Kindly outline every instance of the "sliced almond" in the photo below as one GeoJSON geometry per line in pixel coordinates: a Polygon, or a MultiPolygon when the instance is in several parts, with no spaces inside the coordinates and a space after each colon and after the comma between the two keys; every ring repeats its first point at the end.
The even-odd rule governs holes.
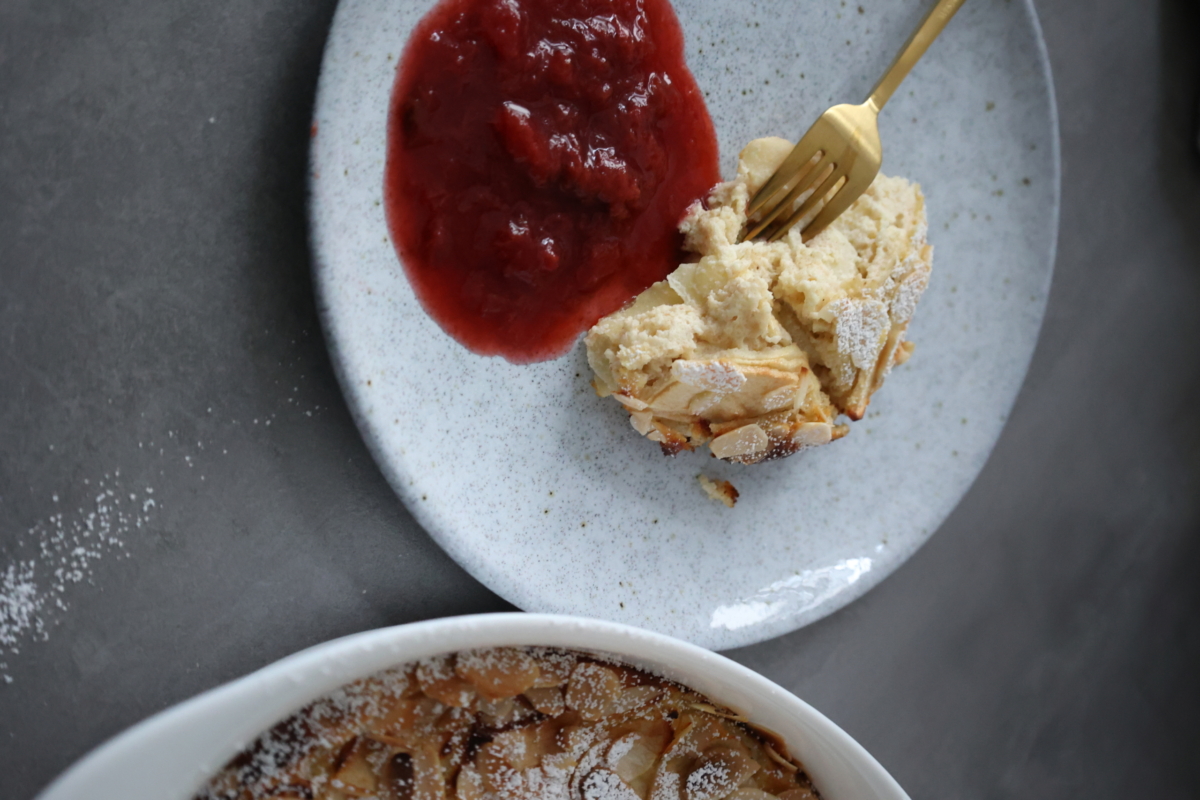
{"type": "Polygon", "coordinates": [[[422,737],[427,735],[443,712],[445,708],[438,700],[428,696],[421,695],[411,698],[403,698],[397,702],[389,712],[379,723],[379,732],[397,742],[401,742],[406,745],[413,744],[422,737]]]}
{"type": "Polygon", "coordinates": [[[685,800],[720,800],[725,797],[761,768],[738,742],[716,742],[706,749],[685,780],[685,800]]]}
{"type": "Polygon", "coordinates": [[[468,763],[461,768],[455,780],[455,794],[457,800],[483,800],[485,792],[483,780],[474,764],[468,763]]]}
{"type": "Polygon", "coordinates": [[[662,695],[662,690],[655,686],[643,685],[623,689],[613,703],[613,713],[623,714],[645,706],[662,695]]]}
{"type": "Polygon", "coordinates": [[[618,775],[640,795],[646,795],[657,761],[671,735],[670,727],[666,720],[656,720],[639,720],[631,724],[632,730],[616,740],[606,756],[608,764],[618,775]]]}
{"type": "Polygon", "coordinates": [[[688,405],[688,413],[694,415],[703,415],[721,401],[722,397],[720,393],[709,391],[704,391],[693,396],[688,405]]]}
{"type": "Polygon", "coordinates": [[[540,667],[539,676],[534,684],[534,688],[543,688],[561,686],[567,682],[578,660],[572,654],[549,651],[547,652],[535,652],[540,667]]]}
{"type": "Polygon", "coordinates": [[[620,404],[631,410],[644,410],[648,407],[647,403],[637,398],[627,394],[621,393],[616,393],[613,396],[620,404]]]}
{"type": "Polygon", "coordinates": [[[508,798],[523,796],[524,781],[521,775],[493,748],[485,745],[476,756],[475,763],[483,783],[486,795],[508,798]]]}
{"type": "Polygon", "coordinates": [[[566,708],[562,689],[558,687],[547,687],[545,688],[530,688],[525,691],[524,696],[537,711],[548,716],[555,716],[562,713],[566,708]]]}
{"type": "Polygon", "coordinates": [[[630,419],[632,427],[641,435],[645,436],[651,433],[653,429],[653,414],[648,411],[635,411],[630,413],[630,419]]]}
{"type": "Polygon", "coordinates": [[[331,778],[335,787],[354,794],[364,795],[374,793],[378,784],[378,778],[371,763],[371,756],[377,754],[383,756],[385,746],[368,738],[360,737],[350,741],[349,745],[339,755],[337,767],[331,778]]]}
{"type": "Polygon", "coordinates": [[[478,707],[479,719],[489,727],[499,728],[526,721],[535,716],[536,712],[523,696],[504,698],[496,700],[480,700],[478,707]]]}
{"type": "Polygon", "coordinates": [[[583,662],[576,666],[568,683],[565,698],[567,707],[578,711],[585,721],[597,720],[611,713],[614,705],[622,690],[620,675],[617,671],[609,667],[592,662],[583,662]]]}
{"type": "Polygon", "coordinates": [[[527,652],[514,648],[490,648],[459,653],[454,669],[458,676],[472,684],[482,697],[492,699],[515,697],[533,685],[539,674],[538,664],[527,652]]]}
{"type": "Polygon", "coordinates": [[[562,753],[562,749],[558,745],[557,736],[559,729],[556,718],[550,718],[526,727],[528,740],[527,746],[543,760],[562,753]]]}
{"type": "Polygon", "coordinates": [[[714,706],[706,703],[690,703],[689,707],[697,711],[734,722],[743,723],[747,722],[746,718],[742,715],[732,711],[714,706]]]}
{"type": "Polygon", "coordinates": [[[693,397],[705,391],[680,381],[671,381],[649,401],[649,405],[656,413],[675,414],[687,413],[693,397]]]}
{"type": "Polygon", "coordinates": [[[580,787],[583,800],[642,800],[631,787],[623,781],[617,773],[609,769],[601,767],[591,770],[584,779],[580,787]]]}
{"type": "Polygon", "coordinates": [[[540,761],[540,754],[535,747],[531,747],[536,732],[533,727],[526,727],[502,732],[494,735],[491,742],[484,746],[493,751],[508,764],[518,771],[523,771],[538,765],[540,761]]]}
{"type": "Polygon", "coordinates": [[[819,796],[807,787],[799,787],[784,791],[779,794],[779,800],[818,800],[819,796]]]}
{"type": "Polygon", "coordinates": [[[432,744],[440,756],[445,766],[449,769],[451,765],[461,763],[471,745],[471,734],[476,722],[476,716],[469,711],[457,708],[449,708],[436,723],[436,727],[430,739],[432,744]]]}
{"type": "Polygon", "coordinates": [[[654,774],[654,768],[656,761],[656,756],[651,749],[639,744],[632,749],[620,763],[618,773],[627,784],[641,797],[647,797],[654,774]]]}
{"type": "Polygon", "coordinates": [[[761,403],[762,408],[766,411],[774,411],[790,407],[795,405],[799,391],[798,385],[784,386],[769,392],[763,396],[761,403]]]}
{"type": "Polygon", "coordinates": [[[428,696],[448,705],[462,708],[470,706],[476,696],[476,690],[469,682],[456,675],[454,669],[454,655],[445,655],[428,658],[419,662],[416,672],[416,679],[422,691],[428,696]]]}
{"type": "Polygon", "coordinates": [[[715,438],[710,444],[710,449],[717,458],[726,459],[749,456],[768,450],[769,441],[765,432],[758,424],[749,424],[715,438]]]}
{"type": "Polygon", "coordinates": [[[799,374],[758,366],[741,366],[747,381],[739,391],[721,396],[721,400],[705,412],[705,418],[716,422],[735,421],[744,421],[778,409],[775,404],[782,403],[781,408],[793,404],[801,383],[799,374]]]}
{"type": "Polygon", "coordinates": [[[446,783],[436,743],[430,740],[426,740],[410,751],[412,770],[412,800],[445,800],[446,783]]]}
{"type": "Polygon", "coordinates": [[[817,446],[827,444],[833,439],[833,426],[827,423],[804,423],[799,426],[792,438],[793,443],[804,446],[817,446]]]}
{"type": "Polygon", "coordinates": [[[777,800],[776,796],[761,789],[753,787],[745,786],[735,790],[728,796],[727,800],[777,800]]]}

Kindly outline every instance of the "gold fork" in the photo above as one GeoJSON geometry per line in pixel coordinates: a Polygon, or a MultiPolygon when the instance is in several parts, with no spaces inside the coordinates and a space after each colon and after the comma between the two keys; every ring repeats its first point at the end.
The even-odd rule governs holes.
{"type": "Polygon", "coordinates": [[[824,199],[824,204],[802,229],[803,241],[809,241],[836,219],[867,189],[878,174],[882,161],[882,148],[877,125],[878,114],[911,69],[966,0],[938,0],[862,105],[841,104],[826,110],[750,202],[746,214],[752,221],[742,240],[763,236],[771,242],[783,237],[790,228],[810,215],[824,199]],[[793,208],[807,191],[808,195],[797,207],[793,208]]]}

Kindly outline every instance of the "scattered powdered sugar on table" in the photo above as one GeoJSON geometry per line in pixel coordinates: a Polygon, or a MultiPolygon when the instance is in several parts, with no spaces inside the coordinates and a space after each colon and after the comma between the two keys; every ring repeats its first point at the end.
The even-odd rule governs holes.
{"type": "MultiPolygon", "coordinates": [[[[291,374],[284,384],[277,380],[274,399],[283,401],[254,418],[226,419],[220,416],[221,407],[205,406],[205,433],[187,437],[179,428],[169,428],[136,441],[138,461],[135,468],[143,477],[136,484],[117,469],[97,480],[82,480],[82,484],[46,493],[53,512],[21,533],[0,529],[0,687],[13,682],[7,657],[18,654],[24,645],[49,639],[49,633],[69,609],[71,588],[79,584],[93,584],[95,564],[104,557],[130,559],[131,550],[162,506],[146,476],[173,485],[182,473],[207,485],[206,471],[230,455],[229,448],[255,428],[261,436],[272,430],[272,423],[294,424],[321,417],[329,408],[305,400],[309,382],[301,356],[277,364],[291,374]]],[[[47,450],[57,458],[65,448],[50,443],[47,450]]],[[[11,523],[11,516],[0,518],[11,523]]]]}
{"type": "MultiPolygon", "coordinates": [[[[0,574],[0,651],[9,650],[15,652],[21,635],[30,630],[42,635],[44,624],[38,615],[42,602],[33,579],[35,562],[28,561],[11,564],[0,574]]],[[[11,683],[12,679],[9,675],[0,673],[5,682],[11,683]]],[[[8,666],[0,661],[0,671],[8,666]]]]}
{"type": "MultiPolygon", "coordinates": [[[[17,654],[26,642],[47,640],[50,629],[69,607],[67,596],[70,586],[92,581],[95,563],[107,555],[128,558],[125,537],[147,524],[158,506],[150,486],[139,492],[123,488],[117,471],[94,483],[85,479],[83,491],[89,500],[73,512],[57,512],[38,522],[16,539],[15,546],[2,552],[6,563],[0,561],[0,682],[13,683],[4,656],[17,654]]],[[[59,504],[60,494],[53,494],[52,502],[59,504]]]]}

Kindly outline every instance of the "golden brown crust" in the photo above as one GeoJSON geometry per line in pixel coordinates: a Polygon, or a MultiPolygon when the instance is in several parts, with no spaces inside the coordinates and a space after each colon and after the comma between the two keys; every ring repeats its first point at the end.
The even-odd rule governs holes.
{"type": "Polygon", "coordinates": [[[544,649],[497,648],[438,657],[385,672],[343,688],[281,723],[223,768],[198,794],[196,800],[549,800],[798,800],[819,797],[806,773],[779,738],[688,689],[648,673],[588,655],[544,649]]]}

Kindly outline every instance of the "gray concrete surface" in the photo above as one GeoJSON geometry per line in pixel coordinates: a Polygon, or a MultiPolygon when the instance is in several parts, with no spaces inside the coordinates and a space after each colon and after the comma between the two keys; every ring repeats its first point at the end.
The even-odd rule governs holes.
{"type": "MultiPolygon", "coordinates": [[[[0,653],[0,799],[27,800],[86,750],[157,710],[312,643],[380,625],[507,607],[440,553],[389,491],[349,420],[320,338],[309,275],[303,190],[310,109],[333,0],[196,2],[0,0],[0,574],[32,561],[37,567],[45,630],[21,632],[17,653],[0,653]],[[83,555],[71,551],[91,520],[83,555]]],[[[829,619],[789,636],[730,654],[814,703],[869,748],[915,797],[1200,797],[1200,273],[1200,162],[1194,144],[1200,74],[1200,9],[1193,0],[1038,0],[1056,77],[1062,124],[1065,179],[1060,255],[1046,325],[1026,386],[989,464],[965,500],[930,543],[881,587],[829,619]]]]}

